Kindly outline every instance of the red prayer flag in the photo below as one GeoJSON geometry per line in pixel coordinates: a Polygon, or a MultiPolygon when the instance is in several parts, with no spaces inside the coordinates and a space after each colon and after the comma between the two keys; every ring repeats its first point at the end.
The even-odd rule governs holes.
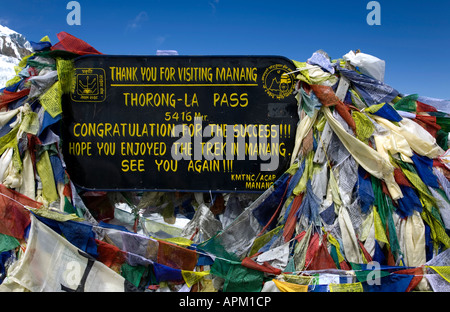
{"type": "Polygon", "coordinates": [[[114,270],[118,270],[123,263],[125,263],[126,259],[125,253],[117,247],[113,245],[107,243],[96,239],[97,249],[98,255],[97,260],[103,263],[110,268],[114,270]]]}
{"type": "Polygon", "coordinates": [[[62,50],[74,53],[79,55],[96,54],[102,54],[90,45],[84,41],[66,32],[61,32],[56,35],[60,41],[52,46],[51,50],[62,50]]]}
{"type": "Polygon", "coordinates": [[[308,267],[309,270],[317,270],[332,269],[336,269],[336,265],[333,259],[328,251],[327,247],[325,243],[321,243],[311,263],[308,267]]]}
{"type": "Polygon", "coordinates": [[[284,241],[286,242],[290,240],[294,232],[297,219],[296,214],[301,205],[303,198],[304,193],[301,193],[301,194],[295,197],[292,204],[291,209],[286,220],[283,233],[284,241]]]}
{"type": "Polygon", "coordinates": [[[244,267],[256,270],[275,275],[278,275],[282,273],[282,270],[274,267],[269,264],[270,263],[264,262],[263,264],[259,264],[252,259],[248,257],[247,257],[243,259],[241,263],[244,267]]]}
{"type": "Polygon", "coordinates": [[[18,239],[23,239],[25,230],[31,222],[30,213],[24,206],[32,208],[39,208],[43,205],[13,190],[9,189],[0,183],[0,233],[14,237],[18,239]]]}
{"type": "Polygon", "coordinates": [[[164,241],[159,241],[157,260],[158,263],[168,266],[172,268],[184,270],[193,271],[197,263],[197,254],[194,250],[190,250],[164,241]]]}
{"type": "Polygon", "coordinates": [[[323,105],[328,107],[329,106],[333,106],[337,105],[341,102],[334,92],[332,88],[328,86],[318,85],[312,85],[310,86],[314,93],[317,97],[321,103],[323,105]]]}
{"type": "Polygon", "coordinates": [[[18,100],[26,96],[30,93],[30,89],[23,89],[23,90],[16,92],[12,92],[5,90],[4,90],[2,95],[0,95],[0,109],[8,105],[8,104],[18,100]]]}

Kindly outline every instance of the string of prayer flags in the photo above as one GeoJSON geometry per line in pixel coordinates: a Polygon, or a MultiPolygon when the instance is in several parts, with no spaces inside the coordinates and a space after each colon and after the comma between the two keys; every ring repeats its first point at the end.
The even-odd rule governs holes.
{"type": "Polygon", "coordinates": [[[62,98],[72,92],[74,74],[73,59],[80,55],[102,54],[83,40],[62,31],[55,46],[47,37],[31,44],[34,52],[21,60],[16,74],[0,92],[0,291],[77,291],[108,292],[136,291],[161,292],[375,292],[450,291],[450,168],[448,134],[450,130],[449,101],[401,93],[384,82],[384,62],[367,54],[351,53],[334,61],[323,51],[317,51],[305,62],[291,61],[298,69],[292,73],[292,83],[299,115],[293,150],[287,152],[291,158],[287,168],[262,194],[223,194],[143,192],[100,192],[83,190],[75,185],[68,174],[60,137],[64,110],[62,98]]]}

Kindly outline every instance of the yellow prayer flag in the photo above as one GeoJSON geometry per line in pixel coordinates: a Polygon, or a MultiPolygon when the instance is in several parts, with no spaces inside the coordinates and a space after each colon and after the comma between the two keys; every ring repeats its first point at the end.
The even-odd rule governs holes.
{"type": "Polygon", "coordinates": [[[330,292],[363,292],[363,287],[361,282],[359,282],[357,283],[337,284],[329,284],[330,292]]]}
{"type": "Polygon", "coordinates": [[[39,132],[40,123],[39,122],[39,117],[37,113],[33,112],[28,112],[23,119],[23,120],[20,126],[20,131],[28,133],[35,135],[39,132]]]}
{"type": "Polygon", "coordinates": [[[21,81],[21,78],[18,76],[14,76],[14,77],[7,81],[5,85],[7,87],[11,86],[21,81]]]}
{"type": "Polygon", "coordinates": [[[379,104],[373,105],[366,108],[365,108],[364,112],[368,113],[373,114],[375,113],[385,105],[385,103],[381,103],[379,104]]]}
{"type": "Polygon", "coordinates": [[[189,247],[194,242],[189,239],[182,237],[170,237],[172,238],[160,239],[158,240],[163,241],[164,241],[175,244],[180,246],[189,247]]]}
{"type": "Polygon", "coordinates": [[[61,222],[65,222],[70,220],[80,222],[85,221],[84,219],[79,217],[75,214],[65,214],[46,208],[38,208],[40,209],[32,208],[28,207],[28,210],[32,211],[35,214],[42,217],[49,219],[55,220],[61,222]]]}
{"type": "Polygon", "coordinates": [[[308,285],[300,285],[292,283],[280,281],[275,279],[271,280],[274,282],[278,289],[282,292],[307,292],[308,288],[308,285]]]}
{"type": "Polygon", "coordinates": [[[375,130],[375,127],[367,116],[357,111],[353,111],[352,116],[355,122],[356,126],[356,132],[357,138],[363,142],[367,143],[369,138],[371,137],[375,130]]]}
{"type": "Polygon", "coordinates": [[[57,201],[59,198],[56,188],[54,179],[53,172],[49,156],[47,151],[45,151],[37,162],[36,165],[39,176],[41,179],[43,189],[43,193],[44,199],[51,203],[57,201]]]}
{"type": "Polygon", "coordinates": [[[389,247],[390,244],[383,227],[381,219],[376,209],[373,210],[374,214],[374,219],[375,235],[375,239],[382,242],[386,243],[389,247]]]}
{"type": "Polygon", "coordinates": [[[213,281],[210,279],[205,279],[201,280],[201,286],[202,286],[199,292],[218,292],[218,291],[214,286],[213,281]]]}
{"type": "MultiPolygon", "coordinates": [[[[18,67],[23,68],[25,68],[27,64],[29,58],[35,55],[34,54],[34,53],[31,54],[26,56],[22,58],[23,59],[19,62],[18,67]]],[[[18,77],[19,79],[20,81],[20,77],[18,77]]]]}
{"type": "Polygon", "coordinates": [[[449,283],[450,283],[450,266],[427,266],[425,267],[430,268],[437,272],[437,273],[449,283]]]}
{"type": "Polygon", "coordinates": [[[287,274],[283,273],[282,275],[285,282],[287,282],[299,285],[309,285],[314,278],[313,276],[299,275],[291,274],[287,274]]]}
{"type": "Polygon", "coordinates": [[[62,92],[61,85],[59,81],[57,81],[54,85],[47,90],[40,98],[40,101],[45,110],[54,118],[61,113],[62,113],[61,100],[62,92]]]}
{"type": "Polygon", "coordinates": [[[419,192],[419,197],[424,205],[425,208],[429,209],[433,206],[438,206],[436,205],[436,201],[435,199],[429,191],[428,188],[421,178],[415,173],[403,168],[401,168],[406,177],[419,192]]]}
{"type": "Polygon", "coordinates": [[[278,234],[283,227],[284,226],[278,226],[278,227],[256,238],[254,241],[249,254],[252,255],[253,255],[261,248],[267,243],[271,240],[274,235],[278,234]]]}
{"type": "Polygon", "coordinates": [[[210,273],[210,271],[205,271],[197,272],[193,271],[181,270],[181,273],[185,282],[188,287],[191,287],[198,282],[207,275],[211,274],[210,273]]]}
{"type": "Polygon", "coordinates": [[[340,249],[340,245],[336,238],[335,238],[329,233],[328,232],[327,237],[328,242],[336,248],[336,250],[338,258],[338,262],[340,263],[345,260],[344,256],[341,254],[340,249]]]}
{"type": "Polygon", "coordinates": [[[74,67],[73,62],[72,60],[58,59],[57,60],[57,68],[58,78],[61,84],[61,91],[66,94],[70,93],[73,84],[72,83],[75,74],[74,73],[74,67]]]}
{"type": "Polygon", "coordinates": [[[39,41],[42,42],[51,42],[50,38],[46,35],[47,36],[45,36],[39,41]]]}
{"type": "Polygon", "coordinates": [[[305,160],[305,168],[303,174],[300,179],[298,183],[295,187],[292,193],[297,196],[298,195],[302,193],[306,190],[308,179],[309,181],[312,177],[313,173],[313,165],[314,153],[311,151],[306,155],[305,160]]]}

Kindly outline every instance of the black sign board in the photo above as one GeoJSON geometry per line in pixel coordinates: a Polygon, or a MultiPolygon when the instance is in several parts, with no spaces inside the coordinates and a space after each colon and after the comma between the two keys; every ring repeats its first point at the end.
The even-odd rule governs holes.
{"type": "Polygon", "coordinates": [[[87,190],[134,190],[151,191],[156,190],[261,192],[268,188],[289,166],[298,119],[292,72],[295,68],[294,64],[284,57],[270,56],[128,56],[88,55],[75,59],[75,74],[72,91],[63,101],[63,151],[69,175],[76,185],[87,190]]]}

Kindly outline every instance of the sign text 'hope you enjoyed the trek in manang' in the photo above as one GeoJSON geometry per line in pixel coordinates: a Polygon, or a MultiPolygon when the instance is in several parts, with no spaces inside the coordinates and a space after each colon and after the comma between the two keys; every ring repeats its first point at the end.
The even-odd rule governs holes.
{"type": "Polygon", "coordinates": [[[162,190],[263,192],[288,168],[294,144],[295,133],[298,120],[294,81],[292,73],[295,69],[294,63],[284,57],[272,56],[122,56],[88,55],[75,60],[75,74],[71,93],[63,98],[63,151],[69,174],[76,185],[87,190],[162,190]]]}

